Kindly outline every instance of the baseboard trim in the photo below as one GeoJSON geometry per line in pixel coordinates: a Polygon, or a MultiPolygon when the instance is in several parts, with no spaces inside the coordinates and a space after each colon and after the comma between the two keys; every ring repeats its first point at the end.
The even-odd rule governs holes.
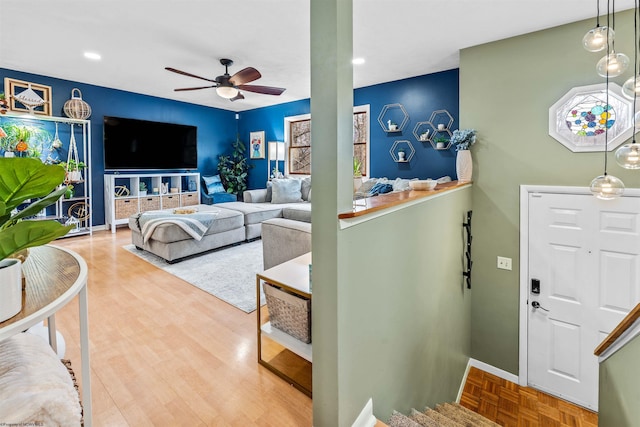
{"type": "Polygon", "coordinates": [[[474,367],[494,375],[511,382],[518,384],[519,382],[519,377],[511,373],[478,360],[471,358],[469,360],[469,366],[474,367]]]}
{"type": "Polygon", "coordinates": [[[459,389],[458,394],[456,400],[457,403],[460,403],[461,398],[463,393],[464,387],[466,383],[471,366],[471,359],[472,361],[471,357],[468,361],[459,389]]]}
{"type": "Polygon", "coordinates": [[[378,420],[374,417],[373,412],[372,398],[370,398],[366,404],[357,418],[352,425],[352,427],[374,427],[378,420]]]}

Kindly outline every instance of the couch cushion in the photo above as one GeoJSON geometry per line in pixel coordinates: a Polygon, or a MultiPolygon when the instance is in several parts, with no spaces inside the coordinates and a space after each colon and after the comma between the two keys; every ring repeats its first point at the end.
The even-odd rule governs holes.
{"type": "Polygon", "coordinates": [[[274,179],[272,182],[272,196],[271,203],[278,204],[300,202],[302,201],[301,182],[299,179],[274,179]]]}
{"type": "Polygon", "coordinates": [[[267,203],[255,203],[233,202],[223,204],[225,209],[231,209],[239,212],[244,215],[244,225],[254,224],[258,224],[265,220],[282,216],[282,209],[288,205],[286,205],[267,203]]]}
{"type": "Polygon", "coordinates": [[[309,196],[310,198],[311,184],[311,177],[306,177],[301,180],[301,189],[302,199],[305,201],[310,201],[309,196]]]}
{"type": "MultiPolygon", "coordinates": [[[[232,210],[206,205],[197,205],[198,211],[203,212],[218,211],[216,219],[205,234],[205,236],[239,228],[244,226],[243,215],[239,212],[232,210]]],[[[161,224],[155,230],[151,238],[153,240],[165,243],[169,243],[193,238],[178,226],[173,224],[161,224]]],[[[137,215],[134,215],[129,218],[129,228],[139,233],[141,232],[136,220],[137,215]]],[[[172,209],[165,211],[172,214],[172,209]]]]}
{"type": "Polygon", "coordinates": [[[202,176],[202,180],[204,183],[207,190],[207,194],[211,195],[212,194],[222,192],[226,192],[221,181],[220,175],[216,175],[214,176],[202,176]]]}
{"type": "Polygon", "coordinates": [[[282,213],[282,218],[311,223],[311,204],[307,203],[301,203],[294,206],[288,206],[283,208],[282,213]]]}

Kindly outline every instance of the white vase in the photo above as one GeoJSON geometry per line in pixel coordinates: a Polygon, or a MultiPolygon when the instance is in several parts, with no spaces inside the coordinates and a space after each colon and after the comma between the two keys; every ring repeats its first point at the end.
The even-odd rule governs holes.
{"type": "Polygon", "coordinates": [[[22,278],[21,261],[13,258],[8,258],[0,261],[0,323],[14,316],[20,312],[22,308],[22,278]]]}
{"type": "Polygon", "coordinates": [[[461,150],[457,152],[456,163],[456,171],[458,182],[463,183],[471,181],[472,175],[472,171],[473,167],[471,154],[469,150],[461,150]]]}

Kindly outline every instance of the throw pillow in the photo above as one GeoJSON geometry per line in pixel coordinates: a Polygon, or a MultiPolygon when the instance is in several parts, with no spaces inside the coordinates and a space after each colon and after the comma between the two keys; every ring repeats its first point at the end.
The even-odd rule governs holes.
{"type": "Polygon", "coordinates": [[[301,184],[300,180],[296,179],[274,179],[272,182],[272,196],[271,203],[277,204],[280,203],[289,203],[300,202],[302,201],[301,184]]]}
{"type": "Polygon", "coordinates": [[[311,177],[307,177],[301,180],[301,187],[302,199],[305,201],[309,201],[309,195],[311,188],[311,177]]]}
{"type": "Polygon", "coordinates": [[[225,192],[224,186],[221,181],[220,175],[216,175],[214,176],[202,176],[202,179],[205,184],[207,190],[207,194],[211,195],[212,194],[221,192],[225,192]]]}
{"type": "Polygon", "coordinates": [[[272,198],[272,183],[273,182],[269,181],[266,186],[266,192],[265,201],[267,202],[271,202],[272,198]]]}
{"type": "Polygon", "coordinates": [[[379,194],[382,194],[387,193],[393,191],[393,187],[391,184],[377,183],[371,189],[368,194],[371,196],[375,196],[379,194]]]}

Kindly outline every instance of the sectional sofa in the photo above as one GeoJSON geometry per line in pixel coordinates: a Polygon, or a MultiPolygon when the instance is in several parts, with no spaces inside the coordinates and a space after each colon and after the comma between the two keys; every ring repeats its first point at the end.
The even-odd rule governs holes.
{"type": "MultiPolygon", "coordinates": [[[[269,188],[244,191],[242,202],[231,202],[212,205],[197,205],[199,212],[217,212],[216,219],[201,240],[196,240],[175,224],[164,224],[157,227],[150,238],[145,242],[135,214],[129,218],[129,227],[132,231],[132,242],[137,248],[146,250],[165,259],[169,264],[187,257],[218,248],[263,237],[264,268],[266,269],[311,250],[311,196],[310,179],[275,179],[269,188]]],[[[170,208],[167,213],[173,213],[170,208]]]]}

